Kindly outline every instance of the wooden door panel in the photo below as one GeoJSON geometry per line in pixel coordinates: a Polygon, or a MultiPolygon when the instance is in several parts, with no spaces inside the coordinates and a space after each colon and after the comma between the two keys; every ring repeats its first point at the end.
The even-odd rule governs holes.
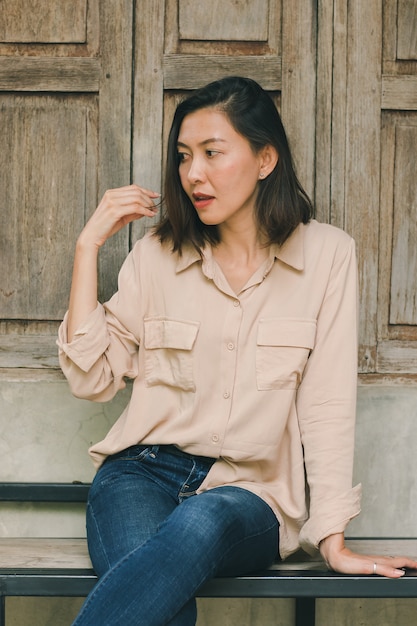
{"type": "Polygon", "coordinates": [[[74,0],[62,2],[59,7],[49,0],[2,0],[0,7],[0,41],[15,43],[73,43],[86,41],[86,28],[87,0],[74,0]]]}
{"type": "Polygon", "coordinates": [[[417,0],[398,0],[397,34],[397,60],[417,60],[417,26],[416,21],[417,17],[417,0]]]}
{"type": "Polygon", "coordinates": [[[393,217],[393,242],[389,325],[406,325],[417,326],[417,187],[416,164],[415,160],[417,145],[417,125],[397,124],[395,136],[393,217]]]}
{"type": "Polygon", "coordinates": [[[0,309],[4,318],[11,320],[61,320],[65,312],[70,287],[72,247],[86,219],[82,207],[89,206],[97,200],[96,177],[86,176],[87,171],[97,171],[97,103],[95,98],[65,98],[50,96],[14,96],[0,95],[0,134],[3,139],[3,148],[0,152],[0,170],[3,174],[4,193],[0,197],[1,232],[0,267],[7,268],[0,292],[0,309]]]}
{"type": "Polygon", "coordinates": [[[417,0],[389,0],[384,3],[381,101],[381,177],[379,235],[378,312],[377,319],[377,359],[375,371],[380,374],[394,376],[415,375],[417,371],[417,257],[415,242],[417,235],[417,183],[415,162],[417,139],[417,58],[416,49],[417,27],[417,0]]]}
{"type": "MultiPolygon", "coordinates": [[[[110,0],[75,0],[70,3],[54,3],[49,0],[5,0],[0,7],[0,123],[2,140],[0,184],[5,191],[0,199],[1,241],[0,262],[7,270],[0,283],[0,368],[22,367],[35,368],[57,365],[55,340],[56,328],[67,307],[72,267],[72,259],[76,238],[105,189],[130,183],[131,166],[131,101],[133,6],[130,0],[115,3],[110,0]]],[[[100,256],[99,278],[101,298],[107,298],[116,288],[118,270],[129,248],[130,234],[126,229],[105,246],[100,256]]]]}
{"type": "Polygon", "coordinates": [[[254,2],[250,0],[237,0],[232,1],[224,0],[211,0],[209,8],[206,3],[189,0],[179,0],[178,4],[179,22],[179,36],[180,40],[204,41],[268,41],[268,0],[258,0],[254,2]]]}

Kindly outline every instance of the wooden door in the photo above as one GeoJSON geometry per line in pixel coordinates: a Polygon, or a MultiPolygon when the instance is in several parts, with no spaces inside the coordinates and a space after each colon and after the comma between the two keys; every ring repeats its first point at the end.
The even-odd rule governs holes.
{"type": "MultiPolygon", "coordinates": [[[[0,261],[1,272],[0,293],[0,368],[46,368],[57,365],[55,339],[56,329],[67,307],[71,275],[73,249],[78,234],[105,188],[129,183],[131,164],[131,96],[133,5],[129,0],[74,0],[56,3],[49,0],[3,0],[0,4],[0,261]]],[[[116,237],[101,255],[100,275],[101,293],[104,298],[114,289],[118,268],[129,247],[129,234],[125,232],[116,237]]]]}
{"type": "MultiPolygon", "coordinates": [[[[360,275],[360,369],[372,383],[372,375],[412,379],[417,374],[416,211],[415,155],[417,116],[416,0],[296,0],[214,0],[210,4],[186,0],[73,0],[57,4],[49,0],[4,0],[0,4],[0,127],[2,142],[0,153],[0,268],[0,368],[56,368],[55,332],[67,306],[73,249],[77,235],[105,189],[134,181],[159,191],[161,187],[164,145],[173,111],[182,94],[222,75],[239,74],[256,78],[272,95],[280,110],[292,145],[300,179],[315,200],[318,218],[346,229],[357,240],[360,275]]],[[[133,240],[141,236],[148,225],[144,219],[111,240],[102,251],[100,263],[101,298],[107,298],[115,288],[118,269],[133,240]]]]}

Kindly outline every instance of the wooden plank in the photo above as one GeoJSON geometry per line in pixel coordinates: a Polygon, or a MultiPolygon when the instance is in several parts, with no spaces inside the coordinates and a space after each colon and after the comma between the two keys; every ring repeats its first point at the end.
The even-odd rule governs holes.
{"type": "Polygon", "coordinates": [[[0,567],[7,568],[48,568],[59,569],[63,568],[86,569],[92,568],[85,539],[57,538],[30,538],[21,537],[17,538],[0,538],[0,567]]]}
{"type": "Polygon", "coordinates": [[[379,339],[388,339],[390,334],[389,323],[389,316],[391,280],[392,245],[393,217],[394,189],[395,145],[395,122],[394,115],[389,112],[383,112],[381,127],[381,171],[385,173],[381,178],[380,209],[379,262],[378,287],[377,329],[379,339]]]}
{"type": "Polygon", "coordinates": [[[334,0],[334,18],[333,29],[334,43],[332,109],[331,130],[332,137],[331,170],[331,179],[330,183],[331,189],[330,207],[331,223],[342,228],[346,228],[347,214],[351,207],[346,198],[345,186],[347,164],[346,151],[347,131],[346,127],[347,105],[347,79],[348,31],[348,8],[345,0],[334,0]]]}
{"type": "Polygon", "coordinates": [[[98,59],[77,57],[61,58],[0,56],[0,91],[75,92],[98,92],[99,88],[100,65],[98,59]]]}
{"type": "Polygon", "coordinates": [[[254,2],[250,0],[210,0],[210,10],[208,10],[207,4],[193,0],[179,0],[178,4],[179,16],[179,39],[218,41],[266,41],[268,36],[268,0],[258,0],[254,2]]]}
{"type": "Polygon", "coordinates": [[[382,75],[381,105],[382,109],[403,110],[417,110],[417,75],[382,75]]]}
{"type": "Polygon", "coordinates": [[[348,30],[346,136],[346,175],[345,196],[349,204],[349,209],[346,213],[346,230],[356,239],[359,259],[360,314],[361,322],[359,360],[360,371],[375,371],[376,326],[378,271],[378,254],[380,187],[380,118],[381,114],[380,101],[381,77],[382,19],[382,6],[380,0],[370,0],[365,3],[361,0],[351,0],[348,5],[348,30]],[[370,29],[368,24],[373,24],[374,28],[370,29]]]}
{"type": "Polygon", "coordinates": [[[417,374],[417,341],[409,342],[389,340],[391,341],[383,341],[378,343],[377,366],[377,371],[382,374],[386,373],[417,374]]]}
{"type": "MultiPolygon", "coordinates": [[[[101,65],[100,98],[99,139],[98,201],[106,189],[129,185],[131,178],[131,125],[132,103],[133,23],[133,3],[129,0],[122,0],[116,3],[111,0],[100,2],[100,51],[101,65]]],[[[99,300],[107,300],[117,288],[117,276],[121,265],[129,249],[129,229],[123,229],[108,241],[100,252],[99,261],[99,300]]],[[[90,207],[90,211],[95,210],[95,205],[90,207]]]]}
{"type": "Polygon", "coordinates": [[[397,59],[402,60],[417,60],[417,0],[398,0],[397,31],[397,59]]]}
{"type": "Polygon", "coordinates": [[[58,354],[55,336],[31,336],[27,337],[19,335],[0,336],[0,368],[7,368],[11,367],[18,368],[29,368],[38,370],[48,368],[59,368],[58,359],[58,354]]]}
{"type": "Polygon", "coordinates": [[[417,325],[417,249],[416,245],[417,237],[417,182],[415,161],[417,142],[417,126],[397,124],[395,135],[395,153],[394,157],[395,165],[393,217],[394,215],[391,283],[390,314],[389,318],[390,324],[398,324],[417,325]]]}
{"type": "MultiPolygon", "coordinates": [[[[63,568],[86,569],[92,568],[88,552],[86,539],[56,538],[0,538],[0,567],[21,569],[30,568],[45,568],[58,569],[63,568]]],[[[383,556],[390,556],[402,554],[412,557],[417,555],[417,539],[413,538],[383,539],[358,539],[352,538],[346,540],[347,547],[361,554],[377,554],[383,556]]],[[[282,562],[275,563],[269,570],[276,571],[303,571],[327,569],[320,556],[311,558],[307,554],[299,553],[282,562]]]]}
{"type": "Polygon", "coordinates": [[[316,174],[315,196],[316,216],[319,221],[330,222],[331,166],[332,134],[333,77],[333,57],[334,53],[333,32],[334,7],[332,2],[318,2],[317,67],[316,139],[315,159],[317,175],[316,174]]]}
{"type": "Polygon", "coordinates": [[[224,76],[242,75],[257,80],[264,89],[272,91],[281,89],[281,58],[277,56],[238,56],[214,55],[182,55],[170,54],[164,56],[163,68],[164,74],[164,89],[182,90],[194,89],[224,76]]]}
{"type": "Polygon", "coordinates": [[[87,15],[87,0],[71,0],[71,2],[53,2],[46,0],[2,0],[0,8],[0,42],[22,43],[26,42],[37,43],[66,43],[85,42],[87,29],[86,21],[87,15]]]}
{"type": "Polygon", "coordinates": [[[388,372],[384,374],[359,374],[358,381],[359,386],[366,387],[372,386],[373,387],[392,387],[396,386],[401,388],[408,387],[415,388],[417,384],[417,374],[399,373],[394,373],[388,372]]]}
{"type": "Polygon", "coordinates": [[[316,67],[317,41],[315,9],[309,0],[300,0],[296,2],[283,2],[282,31],[283,35],[282,48],[282,100],[281,111],[283,122],[287,132],[299,178],[307,193],[313,198],[315,182],[315,128],[316,106],[316,67]]]}
{"type": "MultiPolygon", "coordinates": [[[[163,71],[162,64],[163,56],[164,36],[156,37],[154,33],[164,33],[165,2],[161,0],[142,0],[141,11],[136,12],[136,32],[140,33],[135,50],[135,68],[134,83],[135,95],[133,137],[133,179],[136,183],[157,192],[161,192],[162,167],[163,101],[163,71]]],[[[149,226],[155,223],[155,219],[144,218],[131,225],[131,238],[133,242],[141,237],[149,226]]]]}
{"type": "MultiPolygon", "coordinates": [[[[60,369],[42,368],[35,368],[36,364],[28,358],[25,365],[17,368],[12,360],[10,367],[0,367],[0,383],[17,383],[53,382],[66,380],[61,370],[60,369]]],[[[3,340],[0,337],[0,346],[3,340]]]]}

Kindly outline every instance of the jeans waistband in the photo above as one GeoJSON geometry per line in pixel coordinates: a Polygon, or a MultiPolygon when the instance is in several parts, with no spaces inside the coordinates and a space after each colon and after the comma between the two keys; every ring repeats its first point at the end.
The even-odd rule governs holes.
{"type": "Polygon", "coordinates": [[[168,445],[160,445],[156,446],[160,451],[164,451],[170,454],[185,458],[198,460],[198,462],[203,463],[208,463],[206,464],[211,465],[218,459],[209,457],[190,454],[182,450],[173,444],[168,445]]]}

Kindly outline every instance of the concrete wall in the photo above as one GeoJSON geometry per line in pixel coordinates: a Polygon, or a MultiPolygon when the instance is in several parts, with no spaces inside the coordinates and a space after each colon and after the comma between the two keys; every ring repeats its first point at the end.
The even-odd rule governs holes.
{"type": "MultiPolygon", "coordinates": [[[[51,374],[49,379],[27,380],[1,379],[0,387],[0,480],[20,481],[91,481],[94,471],[87,455],[87,447],[105,434],[128,400],[129,391],[124,392],[112,402],[104,405],[86,402],[72,397],[65,381],[55,374],[51,374]]],[[[362,513],[348,528],[348,536],[416,536],[417,511],[415,459],[417,446],[417,388],[410,386],[365,386],[359,386],[355,482],[362,481],[364,493],[362,513]]],[[[417,626],[417,600],[319,600],[317,606],[317,626],[358,626],[417,626]]],[[[199,626],[294,626],[294,600],[199,600],[199,626]]],[[[0,535],[85,536],[83,507],[70,506],[63,515],[61,506],[37,506],[35,514],[32,505],[0,504],[0,535]]],[[[69,626],[82,603],[82,599],[9,598],[6,603],[7,626],[69,626]]]]}

